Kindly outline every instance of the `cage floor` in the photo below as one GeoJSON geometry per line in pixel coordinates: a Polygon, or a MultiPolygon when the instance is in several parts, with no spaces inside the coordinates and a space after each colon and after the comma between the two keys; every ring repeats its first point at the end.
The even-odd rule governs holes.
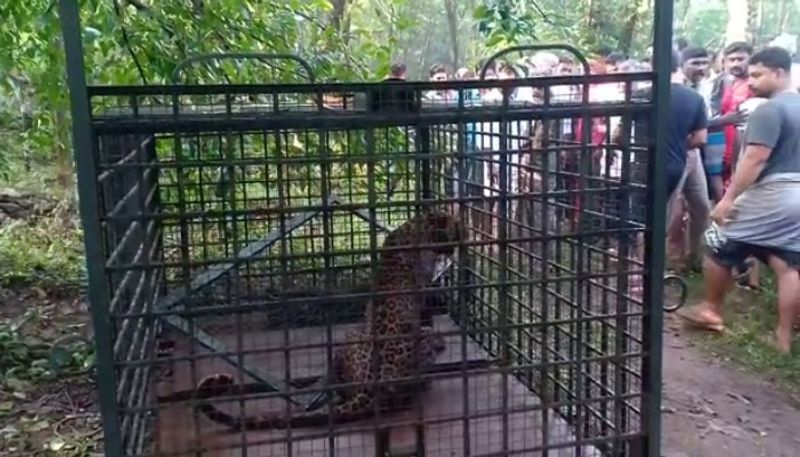
{"type": "MultiPolygon", "coordinates": [[[[464,376],[453,372],[450,378],[432,381],[428,390],[421,394],[410,410],[390,415],[388,421],[406,424],[390,428],[390,450],[407,450],[416,448],[416,430],[411,423],[424,423],[424,456],[451,457],[493,455],[541,456],[543,451],[534,449],[542,445],[557,446],[572,442],[575,438],[566,422],[554,414],[528,410],[536,406],[540,400],[513,377],[495,373],[464,376]],[[474,417],[464,420],[464,410],[474,417]]],[[[186,455],[210,457],[325,457],[375,457],[376,431],[380,421],[363,422],[324,428],[238,432],[230,430],[196,413],[188,403],[166,403],[158,406],[155,455],[186,455]]],[[[247,318],[248,328],[237,337],[234,326],[217,323],[210,332],[230,348],[261,349],[285,345],[288,337],[289,345],[318,344],[326,341],[326,328],[304,328],[286,331],[258,331],[256,320],[247,318]]],[[[325,371],[325,349],[293,349],[288,356],[285,351],[245,355],[243,359],[278,378],[285,379],[287,359],[292,378],[319,375],[325,371]]],[[[192,388],[192,381],[217,372],[236,373],[235,368],[215,357],[186,362],[172,362],[170,377],[158,383],[158,396],[192,388]]],[[[276,399],[242,402],[216,403],[220,408],[235,414],[244,409],[248,415],[269,410],[286,410],[286,402],[276,399]]],[[[209,354],[198,343],[192,344],[188,338],[170,335],[175,342],[175,356],[209,354]]],[[[448,336],[447,349],[436,362],[453,362],[463,360],[461,336],[448,336]]],[[[466,354],[469,360],[487,359],[488,354],[472,341],[467,339],[466,354]]],[[[453,331],[458,329],[449,318],[439,315],[434,323],[438,331],[453,331]]],[[[549,451],[549,457],[580,456],[573,446],[549,451]]],[[[333,339],[339,342],[349,326],[341,325],[333,329],[333,339]]],[[[583,456],[600,455],[593,447],[583,446],[583,456]]]]}

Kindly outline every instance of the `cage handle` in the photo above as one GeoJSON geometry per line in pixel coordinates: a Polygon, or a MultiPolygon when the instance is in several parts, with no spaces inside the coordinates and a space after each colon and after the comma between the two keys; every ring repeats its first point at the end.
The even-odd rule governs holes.
{"type": "Polygon", "coordinates": [[[237,52],[235,53],[214,53],[202,54],[186,58],[178,63],[171,75],[171,80],[173,84],[177,84],[181,71],[190,66],[196,63],[201,62],[228,60],[259,60],[263,61],[270,60],[290,60],[296,62],[304,69],[307,74],[308,83],[315,83],[315,77],[311,65],[305,60],[297,55],[291,54],[260,53],[256,52],[237,52]]]}
{"type": "Polygon", "coordinates": [[[591,73],[588,61],[579,49],[571,45],[559,43],[552,43],[550,44],[532,44],[515,46],[503,49],[490,57],[484,64],[481,70],[480,79],[484,80],[487,72],[493,63],[501,57],[513,52],[526,51],[535,51],[558,50],[566,51],[574,55],[580,63],[584,71],[584,75],[588,75],[591,73]]]}

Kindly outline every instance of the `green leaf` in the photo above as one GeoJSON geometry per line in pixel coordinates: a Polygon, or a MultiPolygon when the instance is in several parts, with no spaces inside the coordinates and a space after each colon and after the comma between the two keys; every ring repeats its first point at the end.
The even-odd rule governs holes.
{"type": "Polygon", "coordinates": [[[85,358],[82,364],[82,369],[87,370],[94,366],[96,361],[96,356],[94,352],[92,352],[85,358]]]}
{"type": "Polygon", "coordinates": [[[333,10],[333,4],[328,0],[314,0],[313,2],[313,6],[325,12],[333,10]]]}
{"type": "Polygon", "coordinates": [[[50,354],[50,368],[55,372],[59,372],[65,367],[69,365],[72,360],[72,354],[66,347],[62,346],[56,346],[51,349],[50,354]]]}
{"type": "Polygon", "coordinates": [[[9,377],[5,382],[6,386],[10,389],[14,391],[21,392],[26,392],[30,390],[30,384],[17,378],[13,377],[9,377]]]}
{"type": "Polygon", "coordinates": [[[5,401],[7,402],[0,402],[0,412],[10,412],[14,407],[14,403],[10,401],[5,401]]]}
{"type": "Polygon", "coordinates": [[[484,3],[476,7],[473,13],[473,18],[476,20],[484,20],[489,17],[491,13],[489,9],[484,3]]]}

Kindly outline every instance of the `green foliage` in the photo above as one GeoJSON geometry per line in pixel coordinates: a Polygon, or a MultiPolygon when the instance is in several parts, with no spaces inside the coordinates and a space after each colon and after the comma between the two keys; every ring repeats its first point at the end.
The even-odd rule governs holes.
{"type": "Polygon", "coordinates": [[[697,5],[683,14],[679,10],[675,34],[685,38],[692,44],[714,48],[721,47],[725,39],[726,21],[721,19],[727,17],[725,2],[713,1],[697,5]]]}
{"type": "Polygon", "coordinates": [[[52,380],[60,376],[85,372],[94,366],[94,354],[91,345],[79,338],[71,337],[49,343],[22,331],[22,327],[39,319],[36,310],[29,310],[19,321],[0,320],[0,366],[2,377],[1,387],[5,390],[17,393],[17,397],[24,397],[31,388],[31,383],[46,380],[52,380]]]}
{"type": "MultiPolygon", "coordinates": [[[[88,383],[89,374],[95,365],[93,347],[80,337],[70,336],[48,342],[46,337],[40,334],[39,329],[55,327],[46,312],[41,312],[48,307],[32,306],[17,320],[0,320],[0,424],[0,447],[12,455],[35,455],[65,457],[89,457],[103,448],[99,440],[99,418],[96,413],[78,412],[74,405],[65,411],[55,402],[42,401],[41,394],[64,379],[69,379],[68,387],[88,383]]],[[[60,331],[72,331],[73,326],[59,320],[60,331]]]]}
{"type": "Polygon", "coordinates": [[[0,287],[9,287],[15,285],[37,285],[42,288],[52,290],[75,290],[82,287],[85,275],[84,268],[82,236],[81,231],[70,224],[65,224],[61,218],[43,218],[15,222],[0,228],[0,250],[3,254],[3,261],[0,265],[0,287]]]}
{"type": "Polygon", "coordinates": [[[576,46],[585,54],[589,54],[601,44],[627,52],[633,55],[642,54],[650,42],[653,11],[650,4],[642,0],[625,1],[611,0],[605,2],[589,1],[538,0],[534,2],[521,0],[487,0],[475,10],[475,18],[489,49],[498,50],[512,45],[532,43],[567,43],[576,46]]]}
{"type": "Polygon", "coordinates": [[[487,40],[486,45],[490,48],[502,48],[522,42],[536,40],[536,23],[538,18],[529,6],[530,2],[519,0],[490,0],[475,9],[474,16],[478,24],[478,29],[487,40]]]}
{"type": "MultiPolygon", "coordinates": [[[[755,373],[765,374],[782,384],[793,389],[800,387],[800,359],[795,355],[800,348],[800,343],[795,343],[792,355],[783,355],[764,343],[763,338],[773,332],[778,318],[776,284],[774,274],[764,264],[760,268],[762,291],[758,293],[739,291],[729,296],[724,311],[727,331],[722,335],[713,334],[701,339],[711,350],[735,361],[755,373]]],[[[702,275],[694,275],[686,278],[690,289],[690,302],[702,300],[705,292],[702,275]]]]}

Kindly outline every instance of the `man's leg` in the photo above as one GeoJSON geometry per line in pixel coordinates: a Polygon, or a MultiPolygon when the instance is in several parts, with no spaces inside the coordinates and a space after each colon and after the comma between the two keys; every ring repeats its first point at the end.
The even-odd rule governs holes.
{"type": "Polygon", "coordinates": [[[684,233],[683,227],[684,221],[685,207],[682,195],[682,189],[687,177],[688,165],[679,177],[673,176],[667,178],[673,183],[668,183],[668,195],[666,221],[666,232],[668,251],[668,261],[682,263],[685,252],[684,233]]]}
{"type": "Polygon", "coordinates": [[[701,157],[697,149],[687,153],[687,165],[688,171],[683,187],[683,194],[687,204],[690,218],[689,241],[689,254],[687,259],[687,266],[691,269],[700,268],[702,260],[701,253],[703,249],[703,236],[708,224],[710,209],[710,202],[708,196],[708,186],[701,157]]]}
{"type": "Polygon", "coordinates": [[[716,175],[711,175],[707,176],[709,191],[709,195],[710,199],[714,202],[718,202],[722,199],[724,192],[724,187],[722,175],[718,174],[716,175]]]}
{"type": "Polygon", "coordinates": [[[724,329],[723,320],[723,308],[725,297],[730,287],[732,278],[731,270],[734,265],[739,265],[750,254],[745,250],[746,246],[730,240],[715,249],[708,249],[704,261],[705,300],[702,304],[679,312],[680,316],[693,326],[708,330],[720,331],[724,329]]]}
{"type": "Polygon", "coordinates": [[[703,266],[705,290],[705,304],[709,312],[713,314],[721,323],[723,319],[723,307],[725,298],[730,287],[731,277],[731,268],[718,262],[718,261],[709,256],[704,256],[703,266]]]}
{"type": "Polygon", "coordinates": [[[769,264],[776,276],[778,292],[778,308],[779,312],[778,325],[775,333],[776,337],[775,347],[782,352],[789,353],[791,349],[792,337],[794,323],[798,313],[798,304],[800,301],[800,276],[797,269],[789,265],[786,261],[775,255],[769,255],[769,264]]]}

